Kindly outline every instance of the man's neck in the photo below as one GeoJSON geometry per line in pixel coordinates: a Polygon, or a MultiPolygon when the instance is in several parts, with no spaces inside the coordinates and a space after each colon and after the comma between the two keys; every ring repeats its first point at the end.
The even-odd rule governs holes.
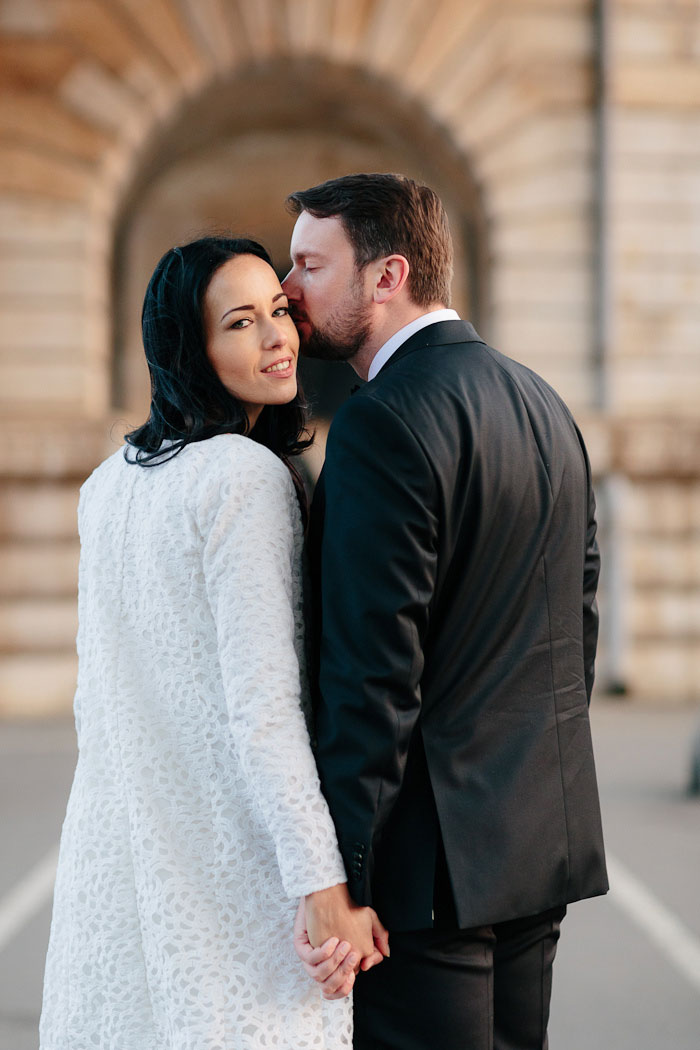
{"type": "Polygon", "coordinates": [[[419,306],[413,306],[387,319],[384,324],[379,324],[372,329],[370,336],[354,356],[348,362],[360,378],[366,381],[373,359],[390,338],[411,322],[430,313],[444,309],[444,305],[437,303],[427,307],[419,306]]]}

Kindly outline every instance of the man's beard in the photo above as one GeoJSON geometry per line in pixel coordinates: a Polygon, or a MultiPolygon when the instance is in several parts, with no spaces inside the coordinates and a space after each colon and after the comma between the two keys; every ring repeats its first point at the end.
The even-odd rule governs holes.
{"type": "Polygon", "coordinates": [[[309,325],[310,329],[308,336],[300,331],[300,351],[304,357],[333,362],[346,362],[355,356],[369,338],[370,332],[370,325],[368,321],[358,329],[354,324],[352,328],[340,327],[336,324],[322,329],[309,325]]]}
{"type": "Polygon", "coordinates": [[[313,326],[308,318],[302,318],[310,330],[306,335],[303,328],[299,330],[300,342],[300,352],[306,357],[332,362],[347,361],[354,357],[368,340],[371,332],[370,309],[369,305],[362,302],[362,292],[358,281],[338,316],[323,327],[313,326]]]}

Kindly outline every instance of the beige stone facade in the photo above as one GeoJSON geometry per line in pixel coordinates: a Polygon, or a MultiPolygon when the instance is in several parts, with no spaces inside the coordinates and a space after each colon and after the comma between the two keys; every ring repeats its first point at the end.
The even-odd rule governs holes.
{"type": "Polygon", "coordinates": [[[64,711],[70,706],[75,677],[76,503],[80,481],[142,415],[147,394],[138,335],[138,309],[148,275],[162,250],[204,229],[224,226],[260,237],[283,267],[291,222],[282,205],[286,192],[348,170],[401,170],[432,183],[445,198],[458,245],[455,303],[497,347],[535,368],[559,389],[581,421],[599,482],[604,553],[602,684],[623,683],[635,698],[700,699],[700,3],[691,0],[0,0],[0,713],[17,716],[64,711]]]}

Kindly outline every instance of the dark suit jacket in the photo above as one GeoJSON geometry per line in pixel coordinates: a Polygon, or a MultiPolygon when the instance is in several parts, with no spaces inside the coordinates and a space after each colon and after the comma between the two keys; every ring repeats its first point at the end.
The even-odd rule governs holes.
{"type": "Polygon", "coordinates": [[[484,344],[468,322],[450,321],[431,325],[406,341],[379,373],[340,408],[330,430],[325,465],[312,508],[310,548],[321,621],[319,691],[317,702],[318,766],[348,872],[350,892],[359,903],[372,904],[390,929],[431,927],[437,866],[443,856],[461,928],[529,915],[607,890],[599,807],[588,716],[597,634],[595,595],[599,566],[590,471],[581,436],[561,399],[539,376],[484,344]]]}

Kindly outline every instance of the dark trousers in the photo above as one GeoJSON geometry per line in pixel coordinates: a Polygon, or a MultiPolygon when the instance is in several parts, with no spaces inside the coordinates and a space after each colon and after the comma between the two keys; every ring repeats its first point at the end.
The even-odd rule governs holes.
{"type": "Polygon", "coordinates": [[[561,922],[566,910],[562,907],[535,916],[467,930],[437,929],[390,933],[390,957],[367,973],[359,975],[354,990],[355,1050],[546,1050],[553,965],[561,922]]]}

